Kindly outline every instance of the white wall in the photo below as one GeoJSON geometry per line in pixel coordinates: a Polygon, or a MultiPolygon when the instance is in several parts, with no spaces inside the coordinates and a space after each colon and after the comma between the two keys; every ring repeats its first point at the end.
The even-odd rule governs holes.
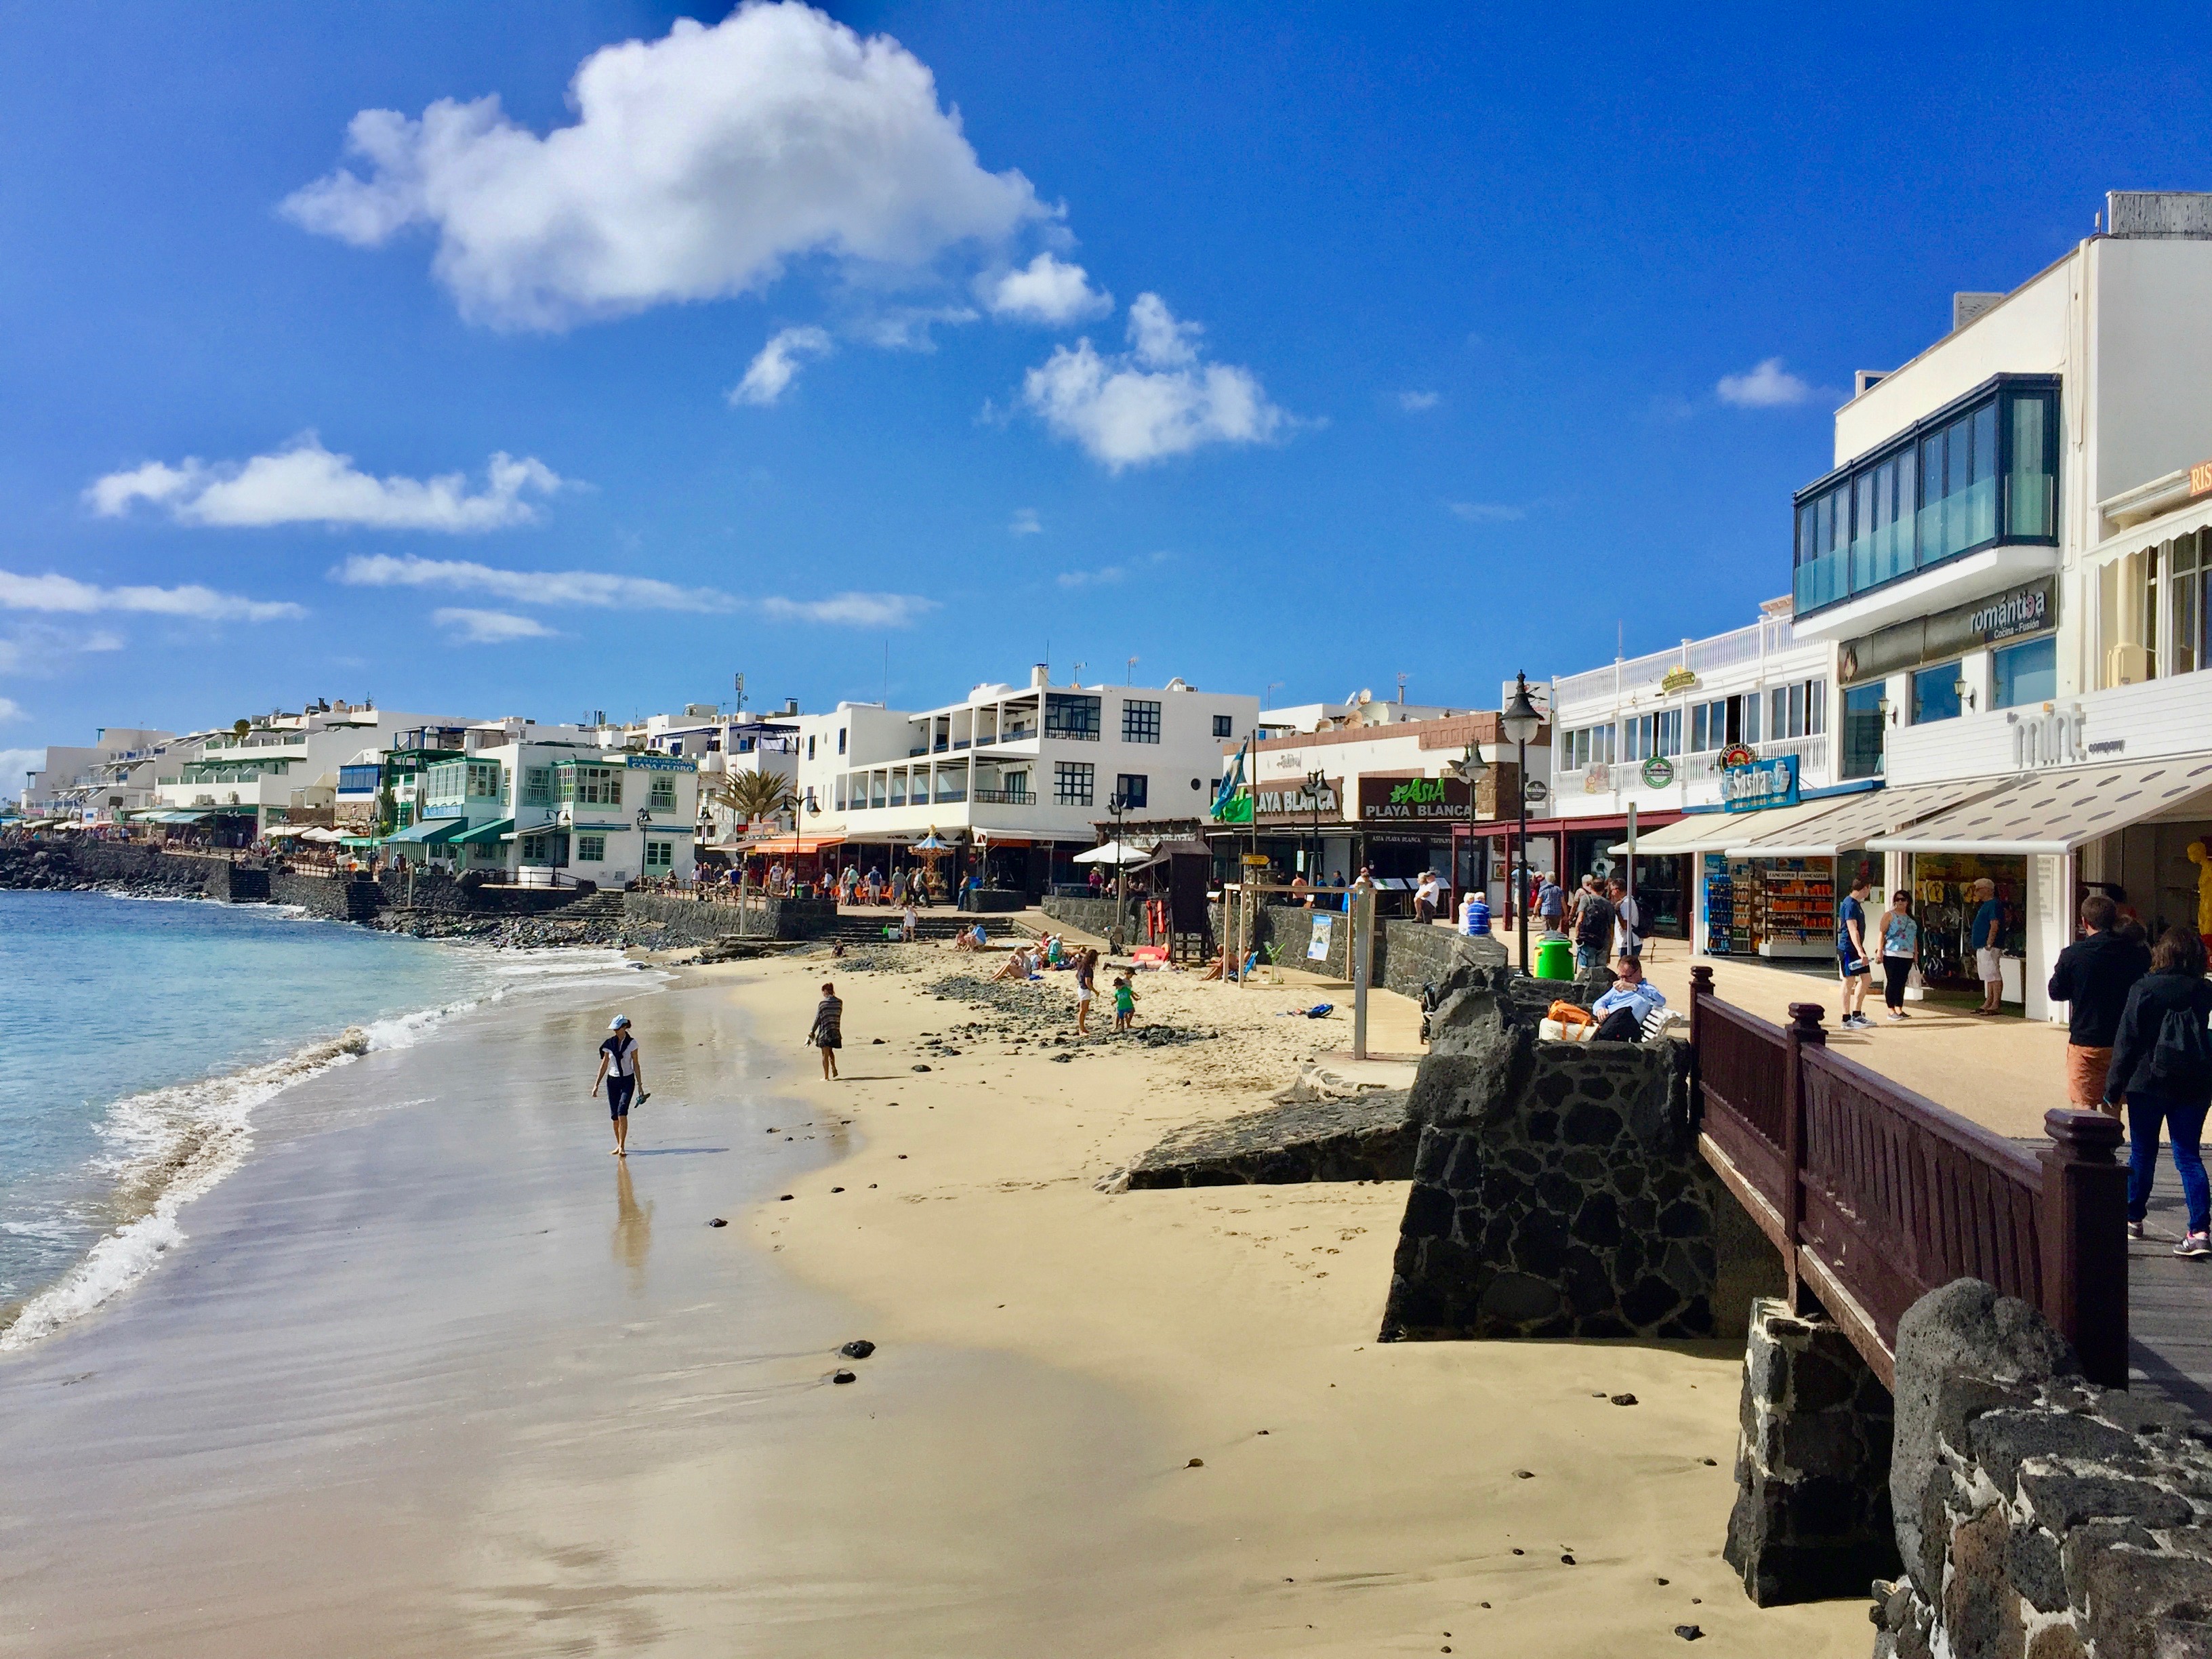
{"type": "Polygon", "coordinates": [[[2100,501],[2212,456],[2212,241],[2107,239],[2092,243],[2090,327],[2094,371],[2091,501],[2100,501]]]}

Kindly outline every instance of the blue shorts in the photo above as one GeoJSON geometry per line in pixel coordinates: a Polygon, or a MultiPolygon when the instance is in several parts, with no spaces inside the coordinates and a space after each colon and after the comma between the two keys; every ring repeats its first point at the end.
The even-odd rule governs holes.
{"type": "Polygon", "coordinates": [[[610,1075],[606,1080],[611,1119],[622,1119],[628,1115],[636,1086],[635,1077],[620,1077],[610,1075]]]}
{"type": "Polygon", "coordinates": [[[1870,963],[1868,958],[1839,952],[1838,957],[1840,977],[1844,981],[1870,975],[1870,963]]]}

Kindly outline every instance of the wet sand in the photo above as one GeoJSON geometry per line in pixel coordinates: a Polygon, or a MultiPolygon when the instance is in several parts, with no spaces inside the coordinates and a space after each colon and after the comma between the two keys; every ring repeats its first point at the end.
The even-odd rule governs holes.
{"type": "MultiPolygon", "coordinates": [[[[1675,1651],[1674,1625],[1699,1623],[1711,1652],[1858,1656],[1869,1642],[1862,1604],[1757,1612],[1717,1559],[1732,1491],[1737,1357],[1649,1345],[1374,1344],[1403,1184],[1100,1194],[1092,1185],[1171,1126],[1258,1104],[1253,1089],[1349,1029],[1273,1018],[1313,994],[1146,980],[1143,1012],[1219,1031],[1202,1044],[1057,1054],[965,1037],[951,1056],[921,1043],[977,1015],[928,985],[952,954],[914,947],[924,972],[865,974],[804,957],[697,971],[659,994],[633,994],[652,1091],[626,1171],[607,1155],[604,1109],[582,1097],[610,1000],[470,1015],[432,1042],[340,1067],[264,1108],[255,1156],[184,1217],[188,1243],[110,1310],[0,1367],[0,1652],[13,1654],[849,1653],[1252,1655],[1470,1651],[1591,1655],[1675,1651]],[[825,970],[847,996],[845,1083],[824,1085],[798,1042],[825,970]],[[837,1344],[860,1335],[883,1346],[836,1387],[837,1344]]],[[[1377,1047],[1411,1048],[1411,1008],[1395,998],[1377,1009],[1377,1047]]]]}

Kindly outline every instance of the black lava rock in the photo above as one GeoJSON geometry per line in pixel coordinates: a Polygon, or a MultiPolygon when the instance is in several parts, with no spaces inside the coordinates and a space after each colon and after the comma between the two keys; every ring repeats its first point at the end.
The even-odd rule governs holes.
{"type": "Polygon", "coordinates": [[[1701,1639],[1705,1633],[1699,1626],[1693,1624],[1685,1624],[1674,1626],[1674,1633],[1683,1640],[1692,1642],[1701,1639]]]}
{"type": "Polygon", "coordinates": [[[833,1383],[840,1385],[854,1383],[857,1381],[856,1373],[848,1370],[840,1370],[834,1374],[832,1379],[833,1383]]]}
{"type": "Polygon", "coordinates": [[[724,1218],[717,1217],[710,1219],[706,1225],[711,1228],[722,1228],[728,1224],[724,1218]]]}
{"type": "Polygon", "coordinates": [[[838,1350],[842,1357],[855,1360],[864,1360],[871,1357],[875,1351],[877,1346],[865,1338],[847,1342],[838,1350]]]}
{"type": "Polygon", "coordinates": [[[910,1069],[916,1073],[928,1073],[933,1069],[928,1064],[915,1064],[910,1069]]]}
{"type": "Polygon", "coordinates": [[[1633,1407],[1639,1403],[1637,1396],[1632,1393],[1623,1393],[1610,1396],[1610,1402],[1616,1407],[1633,1407]]]}

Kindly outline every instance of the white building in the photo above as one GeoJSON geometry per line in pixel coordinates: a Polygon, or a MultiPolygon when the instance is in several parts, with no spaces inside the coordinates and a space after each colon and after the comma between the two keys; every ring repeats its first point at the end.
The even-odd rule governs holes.
{"type": "Polygon", "coordinates": [[[102,727],[89,747],[51,745],[45,751],[42,767],[28,773],[20,804],[27,813],[113,823],[120,814],[149,805],[157,763],[177,740],[177,734],[156,728],[102,727]]]}
{"type": "Polygon", "coordinates": [[[323,702],[291,714],[280,711],[241,723],[245,727],[200,735],[193,746],[172,745],[157,769],[150,809],[165,823],[224,822],[231,837],[248,841],[277,823],[330,823],[335,817],[341,768],[355,763],[365,750],[381,751],[396,746],[402,733],[412,728],[464,726],[463,720],[388,711],[342,702],[323,702]]]}
{"type": "Polygon", "coordinates": [[[1475,712],[1471,707],[1407,704],[1401,701],[1376,700],[1370,690],[1362,690],[1339,703],[1319,702],[1261,709],[1259,721],[1262,736],[1272,737],[1440,720],[1475,712]]]}
{"type": "Polygon", "coordinates": [[[959,702],[915,713],[846,702],[830,714],[799,715],[798,786],[803,806],[795,842],[799,856],[889,871],[902,848],[932,831],[962,848],[956,866],[963,872],[981,853],[988,860],[990,884],[1041,894],[1049,884],[1079,879],[1072,856],[1097,843],[1094,823],[1108,818],[1117,799],[1127,817],[1202,817],[1220,773],[1222,750],[1252,736],[1260,714],[1256,696],[1200,691],[1176,678],[1162,688],[1054,685],[1040,665],[1025,684],[982,684],[959,702]]]}

